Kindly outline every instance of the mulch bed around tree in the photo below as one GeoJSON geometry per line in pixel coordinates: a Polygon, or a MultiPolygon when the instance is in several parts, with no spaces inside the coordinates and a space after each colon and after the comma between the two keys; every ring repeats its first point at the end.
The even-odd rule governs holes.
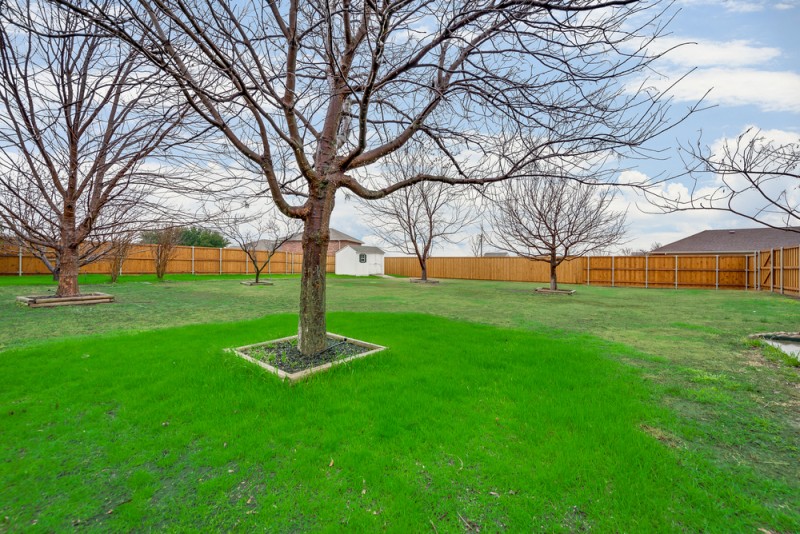
{"type": "Polygon", "coordinates": [[[304,355],[297,349],[297,336],[275,340],[253,345],[232,349],[237,355],[260,366],[281,377],[291,381],[295,381],[315,373],[326,370],[336,365],[386,349],[381,346],[328,333],[327,348],[313,355],[304,355]]]}
{"type": "Polygon", "coordinates": [[[411,278],[410,281],[411,283],[424,284],[439,284],[440,282],[439,280],[427,279],[429,280],[424,280],[417,278],[411,278]]]}
{"type": "Polygon", "coordinates": [[[271,281],[267,280],[262,280],[258,282],[252,281],[245,281],[239,282],[243,285],[252,286],[270,286],[275,284],[271,281]]]}

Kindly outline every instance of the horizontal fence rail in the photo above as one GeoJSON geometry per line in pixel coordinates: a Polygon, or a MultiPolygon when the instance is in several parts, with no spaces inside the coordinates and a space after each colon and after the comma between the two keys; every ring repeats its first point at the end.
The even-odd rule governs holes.
{"type": "MultiPolygon", "coordinates": [[[[559,283],[618,287],[760,290],[796,296],[800,296],[800,246],[788,248],[756,251],[750,254],[711,255],[600,256],[569,258],[556,269],[559,283]]],[[[549,263],[516,257],[440,257],[429,259],[427,265],[428,277],[443,278],[549,283],[549,263]]],[[[420,276],[420,267],[416,257],[391,257],[385,259],[385,274],[414,277],[420,276]]]]}
{"type": "MultiPolygon", "coordinates": [[[[243,250],[231,248],[216,248],[179,246],[167,266],[167,274],[254,274],[252,262],[243,250]]],[[[49,271],[43,262],[22,247],[0,246],[0,275],[49,274],[49,271]]],[[[154,252],[156,245],[133,245],[121,269],[122,274],[155,274],[154,252]]],[[[287,274],[300,273],[302,268],[302,254],[287,252],[276,252],[262,272],[262,276],[270,274],[287,274]]],[[[80,274],[110,274],[111,264],[108,258],[80,267],[80,274]]],[[[329,274],[335,272],[335,256],[328,256],[326,270],[329,274]]],[[[267,252],[258,252],[259,263],[267,260],[267,252]]],[[[49,259],[54,260],[53,254],[49,259]]]]}

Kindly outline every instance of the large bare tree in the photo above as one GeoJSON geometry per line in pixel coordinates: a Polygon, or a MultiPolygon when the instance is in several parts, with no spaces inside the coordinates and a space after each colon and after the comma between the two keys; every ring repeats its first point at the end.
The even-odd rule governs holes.
{"type": "Polygon", "coordinates": [[[559,176],[555,173],[549,173],[528,183],[515,180],[506,182],[498,186],[500,191],[492,214],[494,233],[492,244],[498,248],[532,260],[549,262],[550,271],[550,290],[557,290],[557,268],[567,257],[579,257],[590,253],[604,250],[622,240],[625,230],[625,213],[616,211],[610,206],[615,195],[612,188],[571,179],[568,175],[559,176]]]}
{"type": "Polygon", "coordinates": [[[325,349],[325,268],[330,219],[338,189],[374,201],[422,181],[483,184],[525,174],[526,165],[533,160],[606,151],[611,153],[638,147],[666,128],[665,113],[668,101],[642,78],[656,58],[650,45],[663,31],[665,8],[658,2],[627,0],[260,0],[120,0],[111,11],[95,1],[54,0],[94,20],[146,54],[154,64],[171,75],[197,113],[217,128],[263,175],[275,203],[284,215],[304,221],[303,258],[299,321],[299,348],[305,355],[325,349]],[[449,174],[405,176],[380,185],[370,179],[381,160],[415,139],[449,160],[449,174]],[[279,161],[287,151],[293,156],[285,168],[279,161]]]}
{"type": "Polygon", "coordinates": [[[153,200],[153,183],[159,172],[147,162],[174,144],[187,106],[169,98],[162,83],[165,77],[134,48],[106,35],[102,30],[81,17],[44,2],[5,2],[0,10],[0,190],[0,221],[34,252],[58,278],[57,296],[77,296],[79,267],[99,259],[110,250],[107,244],[121,230],[141,222],[153,200]]]}
{"type": "Polygon", "coordinates": [[[693,180],[693,187],[685,198],[649,192],[651,202],[669,212],[695,210],[726,211],[770,227],[800,232],[800,135],[793,140],[777,141],[758,129],[749,128],[734,139],[724,140],[714,148],[703,145],[700,141],[682,148],[681,155],[688,174],[693,180]]]}
{"type": "MultiPolygon", "coordinates": [[[[394,249],[406,254],[413,254],[418,260],[421,272],[420,281],[427,281],[427,262],[437,244],[457,242],[459,233],[467,226],[475,222],[479,214],[475,204],[471,203],[464,190],[459,190],[440,182],[422,181],[400,190],[393,194],[377,200],[361,202],[360,209],[369,219],[377,237],[394,249]]],[[[387,157],[384,164],[383,173],[396,179],[424,174],[445,175],[447,171],[444,161],[436,161],[417,149],[408,150],[404,148],[387,157]]]]}

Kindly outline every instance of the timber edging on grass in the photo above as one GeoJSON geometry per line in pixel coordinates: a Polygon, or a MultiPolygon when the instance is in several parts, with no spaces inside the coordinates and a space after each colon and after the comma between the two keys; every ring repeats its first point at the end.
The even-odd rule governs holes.
{"type": "Polygon", "coordinates": [[[60,297],[52,295],[42,296],[20,296],[16,298],[17,302],[31,308],[48,307],[79,305],[86,305],[108,303],[114,302],[114,296],[109,294],[96,292],[88,294],[68,297],[60,297]]]}
{"type": "Polygon", "coordinates": [[[380,345],[342,336],[337,334],[326,332],[327,337],[333,339],[350,343],[372,349],[368,351],[350,356],[343,359],[334,361],[292,373],[289,373],[262,361],[255,359],[242,351],[254,348],[297,339],[297,335],[271,340],[254,344],[233,348],[229,348],[225,350],[261,367],[282,379],[291,382],[296,382],[311,375],[329,370],[333,366],[342,364],[371,355],[386,349],[386,347],[380,345]]]}

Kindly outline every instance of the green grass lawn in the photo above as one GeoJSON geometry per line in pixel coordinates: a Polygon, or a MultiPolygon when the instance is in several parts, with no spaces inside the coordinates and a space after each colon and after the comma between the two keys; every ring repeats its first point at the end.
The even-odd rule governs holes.
{"type": "Polygon", "coordinates": [[[329,330],[391,347],[387,351],[290,386],[222,350],[290,334],[296,329],[298,278],[286,277],[267,287],[244,287],[235,279],[154,281],[130,276],[115,285],[87,285],[87,289],[112,292],[119,302],[105,306],[35,309],[16,306],[12,297],[53,288],[16,286],[10,277],[0,280],[0,488],[0,530],[62,530],[84,525],[110,530],[258,529],[278,532],[320,530],[459,532],[476,525],[483,531],[756,531],[800,530],[800,383],[797,370],[770,348],[745,340],[751,332],[798,329],[800,302],[764,293],[618,289],[576,286],[574,297],[532,295],[530,284],[446,281],[439,286],[420,286],[401,279],[329,279],[329,330]]]}

